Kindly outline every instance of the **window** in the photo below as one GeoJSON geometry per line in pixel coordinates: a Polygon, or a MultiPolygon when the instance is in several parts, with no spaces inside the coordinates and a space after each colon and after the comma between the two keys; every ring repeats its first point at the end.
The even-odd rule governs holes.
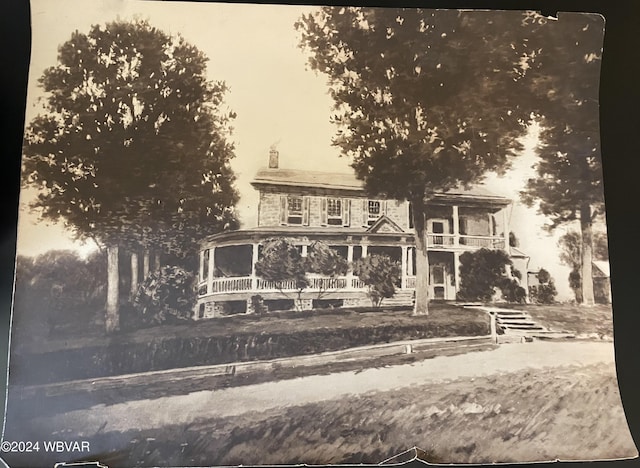
{"type": "Polygon", "coordinates": [[[367,215],[368,222],[366,223],[370,226],[374,224],[377,219],[381,217],[381,202],[378,200],[368,200],[367,209],[368,217],[367,215]]]}
{"type": "Polygon", "coordinates": [[[296,195],[280,195],[280,224],[285,225],[309,225],[309,197],[296,195]]]}
{"type": "Polygon", "coordinates": [[[332,225],[343,225],[343,211],[342,200],[329,198],[327,202],[327,224],[332,225]]]}
{"type": "Polygon", "coordinates": [[[294,196],[287,196],[287,224],[302,224],[303,210],[303,201],[302,197],[294,196]]]}

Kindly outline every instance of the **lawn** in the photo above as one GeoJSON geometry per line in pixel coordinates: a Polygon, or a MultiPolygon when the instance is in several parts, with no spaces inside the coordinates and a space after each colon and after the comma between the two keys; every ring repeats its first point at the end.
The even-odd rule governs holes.
{"type": "Polygon", "coordinates": [[[537,322],[546,327],[559,331],[569,332],[578,335],[589,335],[596,334],[600,336],[607,336],[611,338],[613,335],[613,324],[612,309],[610,305],[604,305],[600,304],[590,307],[580,305],[566,304],[552,304],[548,305],[534,305],[520,306],[526,310],[532,317],[537,322]]]}
{"type": "Polygon", "coordinates": [[[307,464],[377,463],[415,445],[424,450],[426,461],[437,463],[477,463],[533,461],[561,459],[606,459],[632,456],[636,453],[628,431],[618,392],[614,369],[609,363],[590,365],[528,370],[476,378],[463,378],[445,382],[406,387],[400,390],[370,393],[299,406],[247,413],[227,418],[206,418],[183,425],[172,425],[153,430],[102,433],[91,439],[92,453],[103,453],[101,460],[111,466],[137,466],[142,459],[148,465],[190,466],[252,464],[307,464]]]}
{"type": "Polygon", "coordinates": [[[487,314],[480,311],[467,310],[451,305],[439,304],[432,306],[430,315],[413,317],[410,310],[382,310],[368,311],[346,310],[328,310],[259,315],[242,315],[175,325],[160,326],[109,336],[86,336],[44,341],[37,345],[15,350],[12,355],[12,384],[35,384],[195,366],[272,359],[346,349],[354,347],[405,340],[455,336],[480,336],[489,334],[489,320],[487,314]]]}

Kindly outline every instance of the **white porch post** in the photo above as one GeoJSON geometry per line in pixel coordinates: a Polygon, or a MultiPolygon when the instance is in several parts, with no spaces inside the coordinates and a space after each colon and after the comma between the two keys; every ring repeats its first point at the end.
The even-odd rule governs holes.
{"type": "Polygon", "coordinates": [[[307,257],[308,253],[308,245],[304,244],[301,247],[301,256],[303,257],[307,257]]]}
{"type": "Polygon", "coordinates": [[[457,205],[453,205],[452,208],[452,215],[453,229],[454,241],[454,245],[459,245],[459,209],[457,205]]]}
{"type": "Polygon", "coordinates": [[[455,288],[455,289],[456,296],[459,290],[460,284],[460,275],[459,271],[460,261],[459,256],[460,258],[460,252],[454,252],[453,266],[454,270],[455,288]]]}
{"type": "Polygon", "coordinates": [[[407,260],[408,248],[406,245],[402,245],[401,248],[402,252],[401,257],[401,289],[406,289],[407,275],[407,260]]]}
{"type": "Polygon", "coordinates": [[[362,244],[362,258],[366,258],[368,255],[368,244],[362,244]]]}
{"type": "Polygon", "coordinates": [[[258,283],[256,273],[256,264],[258,260],[259,250],[259,243],[252,243],[252,253],[251,276],[251,287],[253,291],[256,291],[258,287],[258,283]]]}
{"type": "Polygon", "coordinates": [[[504,243],[505,241],[504,248],[505,250],[509,251],[509,229],[508,224],[507,207],[502,208],[503,218],[503,227],[504,243]]]}
{"type": "Polygon", "coordinates": [[[411,276],[415,276],[414,272],[413,257],[413,252],[415,251],[415,247],[411,247],[408,249],[407,268],[408,274],[411,276]]]}
{"type": "Polygon", "coordinates": [[[207,292],[212,294],[213,290],[213,283],[215,272],[215,247],[211,247],[209,250],[209,261],[207,267],[207,292]]]}
{"type": "Polygon", "coordinates": [[[354,245],[350,244],[347,247],[347,263],[348,263],[346,276],[347,282],[347,286],[349,289],[352,288],[353,284],[353,246],[354,245]]]}

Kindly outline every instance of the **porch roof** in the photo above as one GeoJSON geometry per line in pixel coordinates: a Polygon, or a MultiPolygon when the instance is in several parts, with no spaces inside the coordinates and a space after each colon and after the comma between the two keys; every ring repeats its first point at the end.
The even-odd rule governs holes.
{"type": "Polygon", "coordinates": [[[389,232],[371,232],[364,228],[360,227],[356,228],[336,227],[329,226],[321,228],[310,226],[284,226],[280,227],[269,226],[265,226],[224,232],[205,237],[200,244],[207,244],[213,242],[240,240],[251,241],[255,239],[266,239],[270,237],[309,237],[316,238],[340,236],[346,239],[352,235],[358,238],[365,237],[373,239],[382,239],[387,238],[392,239],[405,238],[412,243],[413,237],[413,231],[389,232]]]}

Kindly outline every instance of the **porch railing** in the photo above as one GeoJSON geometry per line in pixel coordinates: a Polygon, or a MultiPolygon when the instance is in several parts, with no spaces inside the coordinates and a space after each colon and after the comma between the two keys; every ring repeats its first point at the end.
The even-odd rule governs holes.
{"type": "MultiPolygon", "coordinates": [[[[265,280],[261,278],[243,277],[237,277],[235,278],[215,278],[211,284],[210,292],[206,287],[199,290],[199,296],[211,294],[231,293],[253,291],[269,291],[273,292],[280,291],[297,291],[295,280],[278,282],[265,280]]],[[[358,290],[366,290],[366,285],[358,277],[352,276],[350,277],[316,277],[310,278],[310,285],[303,290],[312,292],[317,291],[358,290]]],[[[405,289],[415,289],[415,276],[405,276],[405,289]]]]}

